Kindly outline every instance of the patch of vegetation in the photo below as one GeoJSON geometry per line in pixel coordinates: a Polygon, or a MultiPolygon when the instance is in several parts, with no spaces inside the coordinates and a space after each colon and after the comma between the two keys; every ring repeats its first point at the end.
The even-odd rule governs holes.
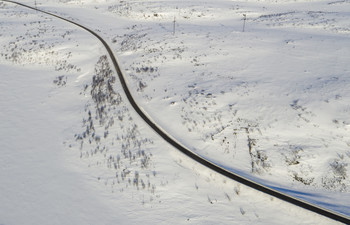
{"type": "Polygon", "coordinates": [[[53,82],[54,84],[60,87],[65,86],[66,86],[67,82],[67,76],[62,75],[57,77],[56,78],[53,82]]]}
{"type": "Polygon", "coordinates": [[[338,158],[332,160],[329,164],[329,166],[331,170],[328,174],[322,177],[322,184],[325,188],[333,190],[338,190],[344,192],[348,190],[349,184],[348,179],[347,181],[348,173],[349,156],[347,157],[343,155],[338,155],[338,158]]]}
{"type": "Polygon", "coordinates": [[[152,154],[147,150],[147,146],[153,143],[150,139],[141,137],[137,124],[134,123],[131,115],[121,96],[115,89],[115,84],[116,79],[107,56],[103,55],[98,60],[95,67],[95,72],[90,85],[85,85],[83,93],[91,97],[91,101],[85,106],[86,116],[83,120],[83,126],[84,130],[79,134],[75,135],[76,141],[79,143],[81,152],[80,157],[83,159],[94,159],[96,163],[89,166],[99,166],[103,165],[115,171],[115,177],[99,177],[100,180],[104,180],[112,185],[112,190],[117,186],[121,192],[126,188],[135,188],[138,190],[148,191],[151,195],[155,195],[156,185],[152,183],[152,177],[155,177],[156,171],[152,170],[152,154]]]}

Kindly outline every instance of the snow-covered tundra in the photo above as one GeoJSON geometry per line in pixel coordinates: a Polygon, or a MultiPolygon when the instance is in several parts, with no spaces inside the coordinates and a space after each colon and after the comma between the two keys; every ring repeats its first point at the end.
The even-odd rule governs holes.
{"type": "MultiPolygon", "coordinates": [[[[54,13],[93,29],[109,43],[118,59],[133,95],[145,112],[170,135],[190,149],[211,161],[260,183],[337,212],[350,216],[349,174],[350,150],[350,46],[349,1],[324,0],[320,1],[198,1],[149,1],[75,0],[69,1],[27,0],[21,2],[54,13]]],[[[170,146],[150,129],[133,110],[127,100],[107,53],[101,43],[86,31],[53,17],[10,3],[0,1],[0,40],[1,108],[0,139],[2,156],[0,160],[0,224],[159,224],[332,224],[336,222],[251,189],[228,179],[192,161],[170,146]]]]}

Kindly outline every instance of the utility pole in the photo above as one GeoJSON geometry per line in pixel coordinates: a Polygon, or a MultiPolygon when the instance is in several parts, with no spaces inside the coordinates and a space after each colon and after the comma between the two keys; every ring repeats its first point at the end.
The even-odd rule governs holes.
{"type": "Polygon", "coordinates": [[[243,18],[244,16],[243,20],[244,20],[243,24],[243,28],[242,32],[246,31],[245,30],[246,16],[246,14],[243,14],[243,18]]]}
{"type": "Polygon", "coordinates": [[[175,29],[176,21],[176,17],[174,15],[173,26],[173,35],[175,35],[175,29]]]}

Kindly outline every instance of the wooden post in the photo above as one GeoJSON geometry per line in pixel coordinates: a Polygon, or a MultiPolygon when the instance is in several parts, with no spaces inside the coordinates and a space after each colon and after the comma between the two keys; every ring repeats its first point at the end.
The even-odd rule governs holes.
{"type": "Polygon", "coordinates": [[[175,29],[176,21],[176,17],[174,15],[173,26],[173,35],[175,35],[175,29]]]}
{"type": "Polygon", "coordinates": [[[243,14],[243,18],[244,16],[243,20],[244,20],[243,24],[243,28],[242,32],[246,31],[245,30],[246,16],[246,14],[243,14]]]}

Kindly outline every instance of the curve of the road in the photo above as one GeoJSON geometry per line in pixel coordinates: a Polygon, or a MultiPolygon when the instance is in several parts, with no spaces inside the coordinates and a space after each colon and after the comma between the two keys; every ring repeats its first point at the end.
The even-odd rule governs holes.
{"type": "Polygon", "coordinates": [[[77,26],[87,31],[97,38],[104,46],[108,53],[119,78],[124,91],[130,103],[134,109],[145,122],[159,135],[170,144],[177,149],[189,157],[201,164],[231,179],[250,187],[295,205],[332,219],[346,224],[350,224],[350,218],[346,216],[323,208],[280,192],[261,184],[255,182],[223,168],[198,155],[189,149],[179,143],[164,131],[155,123],[149,118],[146,115],[138,105],[132,96],[119,65],[111,49],[105,40],[94,31],[80,24],[52,13],[18,2],[7,0],[0,0],[1,1],[16,4],[60,19],[77,26]]]}

